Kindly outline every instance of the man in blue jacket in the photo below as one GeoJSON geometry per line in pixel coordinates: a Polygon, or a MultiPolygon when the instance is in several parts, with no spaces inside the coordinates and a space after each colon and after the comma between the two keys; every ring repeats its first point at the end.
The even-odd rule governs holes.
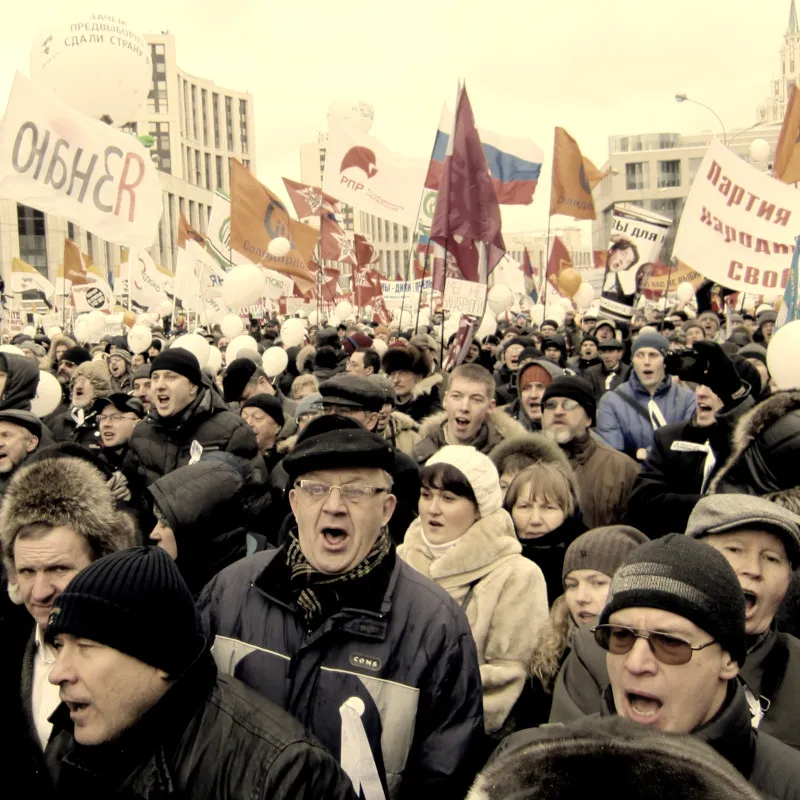
{"type": "Polygon", "coordinates": [[[603,395],[598,408],[597,432],[608,444],[641,462],[645,460],[653,443],[655,430],[665,425],[690,419],[695,410],[695,398],[692,392],[676,383],[665,372],[665,357],[670,345],[664,337],[656,333],[647,333],[637,337],[633,342],[632,351],[633,369],[627,382],[603,395]]]}
{"type": "Polygon", "coordinates": [[[358,792],[369,798],[462,800],[479,764],[476,757],[483,738],[482,688],[476,649],[464,611],[441,589],[397,557],[387,526],[396,505],[390,474],[396,462],[389,442],[359,426],[345,428],[341,416],[326,415],[310,421],[283,462],[289,478],[289,498],[296,523],[282,547],[258,553],[223,570],[207,586],[198,600],[205,632],[215,640],[213,653],[218,666],[293,714],[336,756],[358,792]]]}

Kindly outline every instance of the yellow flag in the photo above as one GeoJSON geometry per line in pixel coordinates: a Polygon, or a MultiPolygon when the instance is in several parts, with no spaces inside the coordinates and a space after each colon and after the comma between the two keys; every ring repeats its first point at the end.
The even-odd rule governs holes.
{"type": "MultiPolygon", "coordinates": [[[[586,170],[586,162],[576,142],[563,128],[557,127],[555,131],[550,215],[561,214],[571,216],[576,219],[596,219],[593,200],[591,192],[592,186],[586,170]]],[[[587,162],[593,171],[593,176],[601,175],[591,162],[587,162]]]]}
{"type": "Polygon", "coordinates": [[[796,80],[792,86],[776,150],[775,158],[773,164],[772,176],[786,183],[792,183],[800,181],[800,98],[798,98],[798,84],[796,80]]]}

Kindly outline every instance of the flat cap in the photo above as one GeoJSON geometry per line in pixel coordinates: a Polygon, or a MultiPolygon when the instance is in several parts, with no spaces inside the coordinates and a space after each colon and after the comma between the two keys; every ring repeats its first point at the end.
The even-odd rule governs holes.
{"type": "Polygon", "coordinates": [[[337,405],[366,410],[372,412],[380,412],[384,402],[384,392],[372,381],[368,377],[346,374],[340,374],[332,377],[320,384],[319,389],[323,404],[337,405]]]}

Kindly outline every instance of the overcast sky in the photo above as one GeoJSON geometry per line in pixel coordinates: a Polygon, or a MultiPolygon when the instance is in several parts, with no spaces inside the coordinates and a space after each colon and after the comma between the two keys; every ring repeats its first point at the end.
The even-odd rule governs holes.
{"type": "MultiPolygon", "coordinates": [[[[701,107],[675,103],[674,94],[681,91],[713,107],[729,129],[754,123],[756,106],[769,94],[770,79],[779,72],[778,52],[788,20],[790,0],[604,0],[492,0],[337,0],[164,0],[147,3],[74,0],[67,7],[118,13],[144,34],[168,29],[176,38],[178,65],[185,71],[252,94],[255,98],[258,177],[275,191],[283,192],[281,176],[299,179],[299,146],[326,128],[327,104],[339,97],[367,100],[375,106],[374,134],[392,148],[428,159],[442,103],[453,105],[459,77],[465,78],[478,125],[512,136],[533,138],[545,151],[545,167],[532,207],[504,207],[505,231],[537,230],[546,226],[554,125],[563,125],[598,166],[607,158],[609,135],[667,131],[693,133],[717,127],[715,118],[701,107]]],[[[13,24],[7,15],[0,36],[0,97],[7,98],[15,69],[28,72],[30,44],[47,14],[62,15],[65,0],[36,0],[14,4],[13,24]]],[[[556,217],[553,224],[571,224],[568,218],[556,217]]]]}

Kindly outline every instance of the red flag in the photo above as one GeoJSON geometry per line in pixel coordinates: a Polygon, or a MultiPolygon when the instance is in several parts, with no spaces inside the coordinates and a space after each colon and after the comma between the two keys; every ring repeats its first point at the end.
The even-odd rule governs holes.
{"type": "MultiPolygon", "coordinates": [[[[431,239],[452,257],[459,272],[467,280],[486,283],[486,278],[503,256],[505,248],[501,233],[500,209],[492,182],[486,158],[476,127],[466,90],[461,86],[454,117],[454,129],[450,135],[436,207],[431,227],[431,239]],[[486,246],[485,267],[481,262],[481,242],[486,246]]],[[[445,256],[434,263],[434,287],[441,289],[444,283],[446,263],[449,259],[445,256]]]]}
{"type": "Polygon", "coordinates": [[[312,267],[316,266],[317,270],[317,283],[315,289],[315,297],[322,302],[334,303],[338,290],[338,280],[340,276],[340,271],[332,268],[327,268],[322,270],[319,266],[312,263],[312,267]]]}
{"type": "Polygon", "coordinates": [[[324,192],[319,188],[306,185],[283,178],[284,184],[296,211],[297,217],[302,218],[312,216],[324,216],[329,214],[340,213],[341,209],[339,201],[324,192]]]}
{"type": "Polygon", "coordinates": [[[358,266],[367,266],[374,263],[378,260],[379,256],[374,247],[368,238],[360,234],[355,234],[354,239],[356,258],[356,262],[358,266]]]}
{"type": "Polygon", "coordinates": [[[354,270],[354,302],[357,307],[363,307],[373,303],[375,297],[382,296],[381,274],[376,270],[368,270],[365,268],[354,270]]]}
{"type": "Polygon", "coordinates": [[[562,240],[557,235],[554,240],[547,266],[546,276],[546,280],[554,290],[558,291],[559,276],[564,269],[573,267],[570,254],[562,240]]]}
{"type": "Polygon", "coordinates": [[[461,364],[467,356],[475,334],[479,327],[481,322],[481,318],[473,315],[462,314],[460,318],[456,336],[448,351],[448,354],[442,369],[446,372],[451,371],[454,367],[461,364]]]}
{"type": "Polygon", "coordinates": [[[323,216],[321,220],[321,254],[322,258],[356,265],[356,253],[354,244],[332,216],[323,216]]]}
{"type": "Polygon", "coordinates": [[[388,326],[392,319],[392,315],[386,306],[382,293],[373,299],[373,322],[376,322],[381,325],[388,326]]]}

